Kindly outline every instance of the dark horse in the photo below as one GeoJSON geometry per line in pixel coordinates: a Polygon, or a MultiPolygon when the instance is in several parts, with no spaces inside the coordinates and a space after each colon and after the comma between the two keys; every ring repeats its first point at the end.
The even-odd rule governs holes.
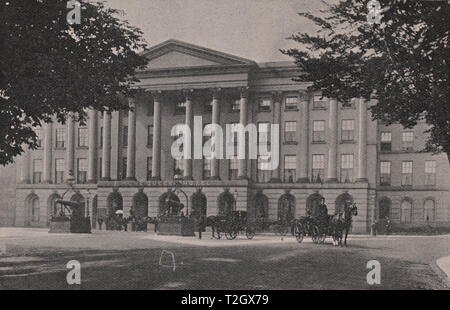
{"type": "Polygon", "coordinates": [[[330,229],[331,235],[333,239],[333,244],[336,246],[347,247],[347,238],[352,222],[352,217],[358,215],[356,204],[352,203],[344,202],[344,210],[332,216],[330,220],[330,229]],[[344,238],[344,242],[342,239],[344,238]],[[344,236],[345,232],[345,238],[344,236]]]}
{"type": "Polygon", "coordinates": [[[220,239],[221,237],[221,233],[226,231],[225,220],[226,219],[222,216],[208,216],[206,219],[206,225],[207,227],[211,227],[212,231],[212,239],[220,239]]]}

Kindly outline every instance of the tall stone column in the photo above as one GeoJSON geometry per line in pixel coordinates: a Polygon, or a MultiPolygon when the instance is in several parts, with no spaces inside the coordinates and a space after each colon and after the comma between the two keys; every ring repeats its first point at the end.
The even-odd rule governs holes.
{"type": "Polygon", "coordinates": [[[51,123],[45,123],[44,128],[44,148],[43,177],[43,183],[52,183],[52,140],[53,124],[51,123]]]}
{"type": "Polygon", "coordinates": [[[89,121],[88,126],[88,130],[89,134],[88,139],[89,146],[88,157],[88,183],[97,183],[97,178],[98,178],[97,174],[98,150],[97,145],[98,147],[98,114],[96,110],[90,109],[88,112],[89,121]]]}
{"type": "Polygon", "coordinates": [[[137,108],[134,100],[130,98],[129,103],[130,109],[128,113],[128,133],[127,140],[128,144],[127,151],[127,168],[126,175],[127,173],[126,180],[136,180],[135,174],[136,168],[135,163],[136,165],[136,110],[137,108]]]}
{"type": "MultiPolygon", "coordinates": [[[[213,90],[212,111],[212,124],[220,125],[220,90],[213,90]]],[[[215,157],[214,156],[211,160],[211,179],[215,180],[219,180],[220,178],[219,165],[219,159],[215,157]]],[[[217,149],[217,142],[218,142],[216,138],[213,139],[215,145],[215,149],[217,149]]],[[[212,135],[215,135],[214,131],[212,135]]]]}
{"type": "Polygon", "coordinates": [[[281,160],[282,156],[281,151],[281,110],[282,92],[275,92],[272,94],[273,110],[273,124],[279,126],[278,141],[270,141],[270,137],[267,137],[271,143],[271,148],[275,147],[278,148],[279,159],[279,163],[277,167],[273,171],[272,169],[272,174],[270,182],[275,183],[281,183],[280,172],[281,160]]]}
{"type": "Polygon", "coordinates": [[[358,163],[358,175],[357,182],[368,182],[367,175],[367,107],[366,102],[363,98],[359,98],[359,133],[358,148],[359,152],[358,163]]]}
{"type": "Polygon", "coordinates": [[[193,138],[192,140],[193,130],[193,104],[192,100],[193,90],[186,90],[184,91],[186,107],[185,114],[185,124],[190,130],[189,135],[185,136],[184,153],[184,168],[183,175],[184,179],[189,180],[193,180],[192,173],[193,156],[192,152],[193,138]]]}
{"type": "Polygon", "coordinates": [[[337,145],[338,129],[337,122],[338,118],[337,109],[337,99],[330,99],[329,104],[329,118],[328,135],[329,139],[328,144],[329,148],[328,153],[328,170],[326,183],[337,183],[337,145]]]}
{"type": "Polygon", "coordinates": [[[153,128],[154,132],[153,134],[152,157],[152,180],[161,180],[161,108],[162,94],[163,93],[159,92],[152,93],[154,100],[154,113],[153,128]]]}
{"type": "Polygon", "coordinates": [[[300,104],[300,121],[299,128],[297,136],[298,137],[296,166],[298,177],[297,182],[302,183],[309,183],[309,140],[310,133],[309,126],[309,99],[308,94],[304,91],[300,91],[298,96],[300,104]]]}
{"type": "Polygon", "coordinates": [[[21,158],[21,167],[20,182],[23,184],[27,184],[31,183],[30,171],[31,161],[31,151],[27,145],[24,145],[23,148],[24,148],[24,152],[21,158]]]}
{"type": "MultiPolygon", "coordinates": [[[[239,149],[238,154],[243,154],[245,158],[239,159],[238,174],[238,179],[247,179],[247,154],[246,150],[247,146],[245,132],[243,134],[238,132],[239,138],[244,137],[244,143],[238,143],[238,147],[239,149]]],[[[240,94],[241,98],[240,99],[240,124],[245,127],[247,125],[248,103],[248,88],[242,88],[240,94]]]]}
{"type": "Polygon", "coordinates": [[[75,140],[74,142],[75,137],[74,124],[73,120],[74,116],[71,112],[69,115],[67,119],[67,125],[66,129],[67,133],[66,159],[66,179],[68,179],[71,174],[74,175],[75,171],[74,159],[75,151],[75,140]]]}
{"type": "Polygon", "coordinates": [[[102,146],[103,144],[102,153],[102,180],[108,181],[111,180],[111,112],[105,111],[103,115],[103,141],[102,146]]]}

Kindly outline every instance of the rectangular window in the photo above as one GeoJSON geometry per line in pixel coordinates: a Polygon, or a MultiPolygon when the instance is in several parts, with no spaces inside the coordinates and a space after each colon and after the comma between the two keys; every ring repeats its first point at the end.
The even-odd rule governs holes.
{"type": "Polygon", "coordinates": [[[88,164],[88,160],[85,158],[79,158],[77,161],[77,183],[79,184],[83,184],[87,183],[87,176],[88,164]]]}
{"type": "Polygon", "coordinates": [[[404,186],[407,186],[412,185],[413,166],[413,162],[411,161],[403,161],[402,164],[402,183],[400,183],[404,186]]]}
{"type": "Polygon", "coordinates": [[[175,113],[176,114],[185,114],[186,108],[186,102],[178,102],[177,104],[176,102],[175,113]]]}
{"type": "Polygon", "coordinates": [[[354,120],[342,120],[342,124],[341,139],[343,141],[354,141],[354,120]]]}
{"type": "Polygon", "coordinates": [[[102,149],[103,145],[103,138],[104,132],[103,127],[100,127],[100,134],[99,145],[102,149]]]}
{"type": "Polygon", "coordinates": [[[380,185],[385,186],[390,186],[391,184],[391,162],[389,161],[381,161],[380,164],[380,185]]]}
{"type": "Polygon", "coordinates": [[[123,126],[122,135],[122,145],[123,147],[127,147],[128,145],[128,126],[123,126]]]}
{"type": "Polygon", "coordinates": [[[295,142],[296,140],[296,128],[297,122],[295,121],[287,121],[285,122],[284,135],[284,141],[287,142],[295,142]]]}
{"type": "Polygon", "coordinates": [[[153,143],[153,135],[154,131],[153,129],[153,125],[149,125],[147,129],[147,145],[150,147],[152,147],[153,143]]]}
{"type": "Polygon", "coordinates": [[[61,127],[56,129],[56,148],[64,148],[65,146],[65,139],[66,133],[65,128],[61,127]]]}
{"type": "Polygon", "coordinates": [[[436,161],[425,161],[425,185],[435,185],[436,183],[436,161]]]}
{"type": "Polygon", "coordinates": [[[270,124],[267,122],[262,122],[258,123],[258,144],[266,144],[269,142],[270,138],[270,124]]]}
{"type": "Polygon", "coordinates": [[[298,97],[296,96],[289,96],[291,97],[286,97],[285,104],[285,110],[297,110],[298,108],[297,103],[298,105],[298,97]]]}
{"type": "Polygon", "coordinates": [[[152,157],[147,157],[147,178],[145,179],[150,180],[151,180],[152,176],[152,157]]]}
{"type": "Polygon", "coordinates": [[[204,158],[203,161],[203,179],[207,179],[211,177],[211,160],[209,159],[204,158]]]}
{"type": "Polygon", "coordinates": [[[37,147],[42,147],[42,130],[43,129],[39,128],[35,130],[36,136],[37,147]]]}
{"type": "Polygon", "coordinates": [[[392,148],[392,136],[391,132],[381,132],[381,151],[386,152],[390,152],[392,148]]]}
{"type": "Polygon", "coordinates": [[[258,156],[257,163],[257,168],[258,166],[257,173],[257,181],[260,183],[266,183],[270,181],[271,175],[271,171],[269,165],[269,157],[265,158],[261,156],[258,156]]]}
{"type": "Polygon", "coordinates": [[[237,157],[235,155],[235,157],[230,159],[229,168],[229,178],[230,180],[234,180],[238,178],[238,173],[239,161],[237,157]]]}
{"type": "Polygon", "coordinates": [[[42,175],[43,167],[43,163],[41,159],[36,159],[34,160],[33,161],[33,184],[37,184],[42,182],[42,175]]]}
{"type": "Polygon", "coordinates": [[[408,151],[413,150],[414,142],[414,132],[412,131],[404,131],[406,132],[402,132],[402,149],[406,151],[408,151]]]}
{"type": "Polygon", "coordinates": [[[174,162],[174,175],[177,174],[184,175],[184,159],[180,159],[175,159],[174,162]]]}
{"type": "Polygon", "coordinates": [[[240,100],[238,99],[239,100],[234,100],[232,103],[231,109],[233,113],[234,112],[240,111],[240,100]]]}
{"type": "Polygon", "coordinates": [[[81,147],[87,147],[88,145],[88,129],[85,127],[82,127],[78,128],[78,146],[81,147]]]}
{"type": "Polygon", "coordinates": [[[353,182],[353,173],[354,159],[354,155],[352,154],[342,154],[341,157],[341,165],[340,182],[343,183],[349,183],[353,182]]]}
{"type": "Polygon", "coordinates": [[[127,157],[122,157],[122,165],[121,165],[122,167],[121,172],[119,176],[119,179],[122,180],[126,179],[127,173],[127,157]]]}
{"type": "Polygon", "coordinates": [[[312,182],[315,183],[322,183],[324,180],[325,157],[323,154],[322,154],[315,154],[317,155],[312,155],[312,182]]]}
{"type": "Polygon", "coordinates": [[[315,120],[317,121],[313,121],[313,142],[324,142],[325,140],[325,121],[321,120],[315,120]]]}
{"type": "Polygon", "coordinates": [[[327,101],[328,101],[326,97],[324,97],[321,95],[315,95],[313,98],[313,108],[316,109],[326,109],[327,101]]]}
{"type": "Polygon", "coordinates": [[[295,182],[296,178],[296,155],[285,155],[284,158],[284,182],[292,183],[295,182]]]}
{"type": "Polygon", "coordinates": [[[231,142],[235,145],[237,145],[238,141],[238,132],[237,128],[239,124],[240,123],[230,123],[230,130],[232,134],[231,138],[231,142]]]}
{"type": "Polygon", "coordinates": [[[55,159],[55,184],[61,184],[65,181],[64,180],[65,163],[64,159],[55,159]]]}
{"type": "Polygon", "coordinates": [[[265,98],[261,98],[259,101],[259,111],[267,112],[271,110],[271,99],[265,98]]]}

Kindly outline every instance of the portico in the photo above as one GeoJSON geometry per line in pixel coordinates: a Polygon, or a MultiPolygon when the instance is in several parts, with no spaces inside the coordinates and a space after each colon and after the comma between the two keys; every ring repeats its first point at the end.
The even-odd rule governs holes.
{"type": "MultiPolygon", "coordinates": [[[[355,229],[362,232],[367,229],[368,205],[375,193],[369,190],[369,183],[375,184],[375,180],[369,180],[367,171],[368,153],[367,103],[359,101],[355,109],[344,110],[336,100],[330,99],[324,109],[315,109],[313,100],[315,92],[309,88],[310,84],[294,82],[300,71],[293,63],[260,63],[174,40],[169,40],[146,51],[145,55],[149,60],[148,68],[138,72],[139,86],[145,90],[145,94],[128,100],[130,111],[107,112],[88,111],[88,145],[84,150],[78,143],[80,133],[71,118],[66,124],[65,159],[66,171],[78,171],[84,156],[87,160],[87,178],[90,190],[95,190],[98,211],[91,210],[91,214],[102,214],[106,216],[116,208],[122,208],[125,214],[135,207],[137,201],[148,201],[148,216],[158,216],[161,198],[174,184],[174,176],[177,169],[182,171],[181,185],[189,198],[199,191],[207,200],[207,216],[219,213],[220,197],[232,195],[236,209],[256,214],[255,196],[259,195],[258,201],[267,201],[265,216],[273,220],[278,217],[280,196],[289,194],[296,200],[296,217],[306,213],[307,198],[316,193],[327,197],[333,207],[335,197],[347,192],[361,205],[360,218],[355,219],[355,229]],[[270,128],[270,124],[280,125],[278,139],[267,138],[268,148],[279,148],[278,167],[269,171],[260,170],[260,159],[240,158],[197,158],[193,156],[176,159],[171,156],[171,146],[176,138],[171,135],[172,128],[180,124],[187,125],[191,132],[183,146],[185,152],[191,154],[194,147],[194,116],[202,116],[202,128],[209,124],[219,125],[225,130],[227,124],[245,127],[252,124],[257,128],[270,128]],[[339,125],[343,118],[355,119],[358,140],[356,145],[341,143],[339,125]],[[340,156],[345,153],[353,154],[355,182],[345,184],[340,181],[340,156]],[[317,154],[323,155],[324,184],[315,184],[312,177],[315,166],[311,158],[317,154]],[[312,136],[315,120],[323,120],[326,124],[325,142],[315,143],[312,136]],[[288,99],[295,105],[287,106],[288,99]],[[260,177],[264,172],[267,178],[260,177]]],[[[37,189],[58,195],[63,186],[51,183],[54,178],[54,163],[59,153],[55,146],[54,125],[49,124],[44,128],[43,155],[43,179],[47,184],[23,184],[23,196],[31,189],[37,189]]],[[[214,149],[221,147],[224,154],[229,146],[248,156],[250,142],[246,133],[238,133],[230,146],[225,139],[218,139],[212,131],[214,149]],[[243,138],[246,143],[236,143],[243,138]]],[[[25,157],[21,175],[24,183],[30,180],[33,157],[25,157]]],[[[257,143],[264,143],[264,138],[259,135],[257,143]]],[[[85,185],[77,184],[81,191],[85,185]]],[[[178,197],[182,203],[185,198],[178,197]]]]}

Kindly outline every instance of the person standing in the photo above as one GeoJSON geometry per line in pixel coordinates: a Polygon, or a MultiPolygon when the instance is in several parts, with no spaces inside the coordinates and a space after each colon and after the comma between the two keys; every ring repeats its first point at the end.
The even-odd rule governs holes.
{"type": "Polygon", "coordinates": [[[199,219],[198,220],[198,225],[199,239],[202,239],[202,232],[206,231],[206,220],[204,215],[200,215],[199,219]]]}

